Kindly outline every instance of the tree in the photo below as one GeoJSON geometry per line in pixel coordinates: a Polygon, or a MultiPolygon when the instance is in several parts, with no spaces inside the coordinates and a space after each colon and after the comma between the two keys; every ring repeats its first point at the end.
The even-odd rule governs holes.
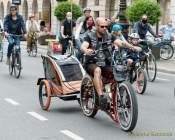
{"type": "Polygon", "coordinates": [[[157,0],[135,0],[133,4],[127,7],[126,12],[125,14],[128,19],[132,22],[136,22],[140,20],[142,15],[145,14],[147,15],[149,19],[149,23],[153,25],[153,24],[157,23],[160,19],[161,15],[160,5],[158,3],[157,5],[157,0]]]}
{"type": "MultiPolygon", "coordinates": [[[[57,19],[61,21],[62,20],[65,18],[67,12],[71,12],[71,3],[69,2],[60,2],[62,3],[58,3],[54,11],[54,15],[58,18],[57,19]]],[[[72,11],[73,19],[76,19],[82,15],[82,11],[80,7],[81,6],[79,6],[74,3],[72,3],[72,11]]]]}

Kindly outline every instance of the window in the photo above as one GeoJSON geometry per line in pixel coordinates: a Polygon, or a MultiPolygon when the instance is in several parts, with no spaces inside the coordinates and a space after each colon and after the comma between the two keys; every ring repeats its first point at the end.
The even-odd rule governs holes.
{"type": "Polygon", "coordinates": [[[95,5],[99,5],[99,0],[95,0],[95,5]]]}
{"type": "Polygon", "coordinates": [[[94,18],[97,19],[95,18],[99,17],[99,11],[94,11],[94,18]]]}

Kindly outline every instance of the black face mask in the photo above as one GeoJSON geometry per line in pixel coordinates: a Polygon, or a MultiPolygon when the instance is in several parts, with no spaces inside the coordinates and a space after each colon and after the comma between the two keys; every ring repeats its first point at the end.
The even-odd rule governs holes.
{"type": "Polygon", "coordinates": [[[142,23],[145,24],[147,23],[147,19],[142,19],[142,23]]]}

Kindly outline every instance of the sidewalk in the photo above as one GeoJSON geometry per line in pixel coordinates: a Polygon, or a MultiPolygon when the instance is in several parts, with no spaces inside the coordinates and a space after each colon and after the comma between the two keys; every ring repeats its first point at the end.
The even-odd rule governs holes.
{"type": "MultiPolygon", "coordinates": [[[[157,68],[158,72],[162,72],[171,74],[175,74],[175,53],[173,57],[174,58],[172,58],[169,60],[161,60],[163,59],[157,60],[157,68]]],[[[47,50],[47,45],[39,45],[38,43],[38,48],[42,49],[47,50]]],[[[26,42],[21,42],[22,45],[26,46],[26,42]]]]}

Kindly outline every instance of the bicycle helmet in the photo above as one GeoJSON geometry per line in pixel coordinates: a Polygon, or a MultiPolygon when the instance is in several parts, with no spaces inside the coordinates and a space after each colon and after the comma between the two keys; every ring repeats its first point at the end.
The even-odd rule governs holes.
{"type": "Polygon", "coordinates": [[[17,11],[17,5],[13,4],[11,4],[10,7],[10,9],[15,8],[17,11]]]}
{"type": "Polygon", "coordinates": [[[86,11],[91,11],[91,8],[87,7],[83,9],[84,14],[86,11]]]}
{"type": "Polygon", "coordinates": [[[140,39],[139,35],[137,33],[133,33],[128,36],[131,38],[140,39]]]}
{"type": "Polygon", "coordinates": [[[112,31],[117,31],[122,30],[122,26],[120,25],[115,24],[114,26],[113,24],[112,31]]]}

